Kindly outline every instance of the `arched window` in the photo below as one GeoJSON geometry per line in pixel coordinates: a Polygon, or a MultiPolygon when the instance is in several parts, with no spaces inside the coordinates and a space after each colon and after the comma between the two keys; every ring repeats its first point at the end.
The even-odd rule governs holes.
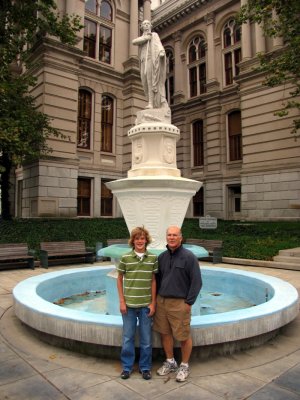
{"type": "Polygon", "coordinates": [[[188,49],[188,59],[189,79],[190,97],[194,97],[206,92],[206,43],[203,37],[199,35],[193,38],[190,43],[188,49]]]}
{"type": "Polygon", "coordinates": [[[98,60],[108,64],[111,64],[113,29],[113,10],[110,0],[104,0],[100,1],[92,0],[88,0],[85,4],[86,17],[84,21],[84,41],[83,48],[87,56],[98,60]]]}
{"type": "Polygon", "coordinates": [[[97,11],[97,1],[95,0],[85,0],[85,10],[89,11],[93,13],[96,13],[97,11]]]}
{"type": "Polygon", "coordinates": [[[192,137],[193,157],[193,166],[195,167],[204,165],[204,149],[203,120],[197,120],[199,121],[195,121],[192,125],[192,137]]]}
{"type": "Polygon", "coordinates": [[[229,85],[233,83],[234,77],[238,76],[240,71],[238,65],[241,60],[241,26],[237,25],[234,19],[230,19],[224,26],[223,35],[223,45],[224,63],[224,67],[225,85],[229,85]]]}
{"type": "Polygon", "coordinates": [[[112,153],[113,147],[113,133],[114,111],[114,102],[112,98],[106,95],[102,96],[101,109],[101,151],[106,152],[112,153]]]}
{"type": "Polygon", "coordinates": [[[100,16],[109,20],[110,21],[112,21],[113,16],[112,15],[112,7],[109,1],[103,0],[101,1],[100,10],[100,16]]]}
{"type": "Polygon", "coordinates": [[[229,151],[229,161],[234,161],[241,160],[242,158],[242,141],[241,118],[241,113],[239,109],[228,114],[228,129],[229,151]]]}
{"type": "Polygon", "coordinates": [[[91,128],[92,106],[92,94],[88,90],[84,89],[79,89],[78,108],[78,112],[77,135],[77,147],[89,149],[90,148],[91,134],[91,128]]]}
{"type": "Polygon", "coordinates": [[[166,51],[166,70],[167,72],[165,85],[166,87],[166,98],[169,105],[170,105],[174,103],[174,97],[173,99],[174,93],[174,60],[173,51],[169,49],[167,50],[166,51]]]}

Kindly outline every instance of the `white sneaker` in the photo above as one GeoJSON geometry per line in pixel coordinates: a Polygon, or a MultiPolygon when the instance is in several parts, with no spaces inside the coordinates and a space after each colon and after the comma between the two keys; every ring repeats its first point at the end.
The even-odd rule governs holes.
{"type": "Polygon", "coordinates": [[[176,377],[176,381],[181,382],[182,382],[186,381],[188,377],[190,372],[189,367],[184,365],[180,365],[179,369],[178,369],[176,377]]]}
{"type": "Polygon", "coordinates": [[[166,360],[161,367],[157,370],[157,374],[161,376],[163,376],[169,374],[170,372],[174,372],[177,371],[178,367],[177,363],[176,361],[172,362],[172,363],[166,360]]]}

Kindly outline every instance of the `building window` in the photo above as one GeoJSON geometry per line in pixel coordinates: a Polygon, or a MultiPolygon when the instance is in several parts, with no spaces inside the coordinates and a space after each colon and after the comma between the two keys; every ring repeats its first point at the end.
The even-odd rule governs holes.
{"type": "Polygon", "coordinates": [[[195,167],[204,165],[204,151],[203,130],[203,120],[199,120],[194,122],[192,126],[193,142],[193,166],[195,167]]]}
{"type": "Polygon", "coordinates": [[[101,151],[106,152],[112,153],[113,149],[113,133],[114,111],[114,103],[112,98],[106,95],[102,96],[101,111],[101,151]]]}
{"type": "Polygon", "coordinates": [[[90,148],[91,128],[92,103],[92,94],[87,90],[83,89],[79,89],[78,110],[77,136],[77,147],[89,149],[90,148]]]}
{"type": "Polygon", "coordinates": [[[109,180],[101,180],[101,216],[113,216],[113,195],[111,191],[109,190],[105,184],[109,180]]]}
{"type": "Polygon", "coordinates": [[[100,28],[100,32],[99,53],[99,60],[109,64],[111,63],[111,59],[112,39],[112,30],[109,28],[102,26],[100,28]]]}
{"type": "Polygon", "coordinates": [[[206,92],[206,44],[204,38],[201,36],[196,36],[190,43],[188,49],[188,61],[189,79],[190,97],[194,97],[206,92]]]}
{"type": "Polygon", "coordinates": [[[80,216],[90,216],[91,192],[91,179],[87,178],[78,178],[78,185],[77,206],[77,215],[80,216]]]}
{"type": "Polygon", "coordinates": [[[92,58],[96,58],[96,42],[97,24],[89,20],[85,19],[84,36],[84,51],[86,52],[87,56],[92,58]]]}
{"type": "Polygon", "coordinates": [[[87,56],[101,61],[108,64],[111,64],[112,46],[113,24],[113,9],[110,1],[104,1],[88,0],[85,4],[86,17],[84,21],[84,51],[86,52],[87,56]]]}
{"type": "Polygon", "coordinates": [[[109,1],[103,0],[101,1],[100,10],[100,16],[109,20],[110,21],[112,21],[113,16],[112,13],[112,7],[109,1]]]}
{"type": "Polygon", "coordinates": [[[165,85],[166,87],[166,98],[169,105],[174,104],[174,97],[173,99],[174,93],[174,59],[172,50],[167,50],[166,53],[166,72],[167,72],[165,85]]]}
{"type": "Polygon", "coordinates": [[[241,160],[242,158],[242,142],[241,119],[241,112],[238,110],[232,112],[228,114],[228,124],[229,146],[229,159],[230,161],[234,161],[241,160]]]}
{"type": "Polygon", "coordinates": [[[238,76],[240,72],[238,64],[240,63],[241,59],[241,28],[236,23],[234,19],[230,19],[226,24],[223,31],[223,47],[224,63],[224,67],[225,85],[232,85],[234,77],[238,76]]]}
{"type": "Polygon", "coordinates": [[[195,217],[199,217],[204,216],[204,202],[203,187],[201,187],[197,193],[193,197],[193,216],[195,217]]]}
{"type": "Polygon", "coordinates": [[[229,201],[228,203],[229,209],[228,208],[229,218],[234,218],[235,215],[236,217],[236,213],[241,213],[241,186],[239,185],[231,185],[233,186],[228,186],[228,193],[229,201]]]}

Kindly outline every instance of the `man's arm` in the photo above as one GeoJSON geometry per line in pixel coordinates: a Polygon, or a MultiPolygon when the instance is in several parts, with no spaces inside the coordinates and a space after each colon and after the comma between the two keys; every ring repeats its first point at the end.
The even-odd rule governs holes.
{"type": "Polygon", "coordinates": [[[202,286],[202,280],[198,259],[194,256],[193,255],[193,260],[189,260],[189,261],[191,265],[190,274],[190,280],[191,282],[187,298],[186,299],[186,303],[193,305],[199,293],[202,286]]]}
{"type": "Polygon", "coordinates": [[[150,41],[152,36],[151,33],[149,34],[143,35],[137,38],[132,40],[132,44],[135,45],[140,45],[144,44],[149,41],[150,41]]]}

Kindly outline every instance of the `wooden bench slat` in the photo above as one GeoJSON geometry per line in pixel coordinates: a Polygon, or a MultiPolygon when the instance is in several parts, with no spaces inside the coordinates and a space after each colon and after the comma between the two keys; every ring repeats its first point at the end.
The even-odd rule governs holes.
{"type": "Polygon", "coordinates": [[[71,260],[82,259],[84,258],[86,262],[93,262],[94,251],[87,251],[84,241],[69,241],[65,242],[40,242],[40,258],[42,267],[48,268],[49,260],[54,261],[61,261],[71,260]]]}
{"type": "Polygon", "coordinates": [[[6,244],[0,243],[0,257],[1,269],[5,266],[14,267],[22,265],[27,266],[34,269],[34,257],[28,254],[29,251],[27,243],[4,243],[6,244]]]}

